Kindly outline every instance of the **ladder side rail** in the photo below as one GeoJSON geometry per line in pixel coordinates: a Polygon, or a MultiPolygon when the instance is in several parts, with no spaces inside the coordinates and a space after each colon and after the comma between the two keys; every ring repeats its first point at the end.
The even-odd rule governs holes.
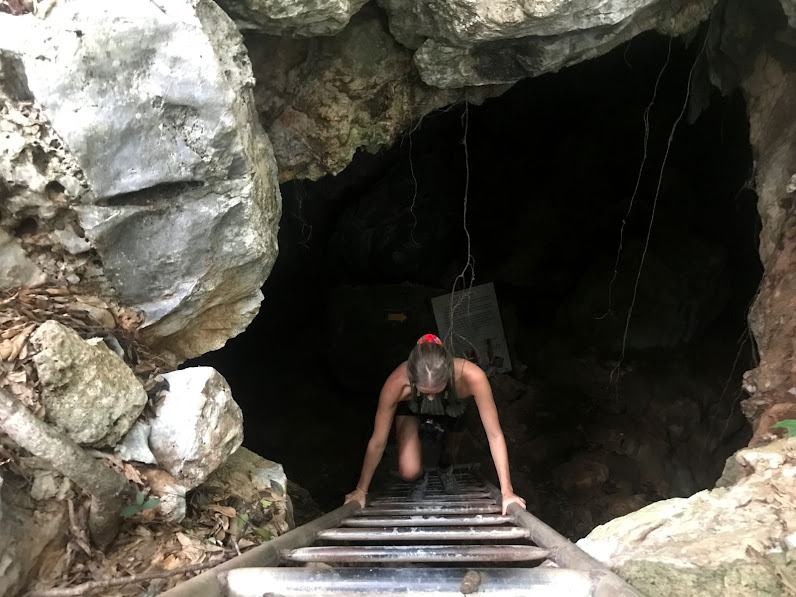
{"type": "Polygon", "coordinates": [[[361,508],[357,502],[350,502],[310,522],[256,547],[192,578],[163,593],[159,597],[224,597],[226,592],[219,578],[220,573],[234,569],[248,567],[274,567],[280,564],[282,550],[290,550],[311,545],[315,540],[318,532],[337,526],[344,519],[349,517],[361,508]]]}

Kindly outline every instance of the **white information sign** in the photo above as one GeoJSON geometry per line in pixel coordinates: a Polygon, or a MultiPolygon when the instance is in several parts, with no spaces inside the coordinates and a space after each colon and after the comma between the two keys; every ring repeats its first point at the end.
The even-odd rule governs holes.
{"type": "Polygon", "coordinates": [[[512,369],[493,283],[488,283],[432,299],[432,306],[438,328],[439,335],[447,345],[453,347],[454,356],[470,359],[487,372],[495,371],[506,372],[512,369]],[[451,310],[453,314],[453,324],[451,327],[451,310]]]}

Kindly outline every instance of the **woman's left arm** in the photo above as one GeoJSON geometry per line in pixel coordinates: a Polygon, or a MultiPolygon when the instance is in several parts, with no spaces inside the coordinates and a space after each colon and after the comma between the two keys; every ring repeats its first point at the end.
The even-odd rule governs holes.
{"type": "Polygon", "coordinates": [[[483,370],[471,362],[465,362],[463,365],[462,374],[475,400],[483,426],[485,430],[494,464],[497,472],[503,499],[502,511],[505,516],[509,504],[516,503],[525,509],[525,501],[514,493],[510,476],[506,444],[504,435],[500,426],[498,415],[490,384],[483,370]]]}

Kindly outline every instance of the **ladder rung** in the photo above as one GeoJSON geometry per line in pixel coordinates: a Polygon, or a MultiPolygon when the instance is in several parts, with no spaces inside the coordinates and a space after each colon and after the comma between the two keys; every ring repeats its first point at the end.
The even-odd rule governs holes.
{"type": "Polygon", "coordinates": [[[463,514],[485,514],[498,513],[502,512],[502,507],[496,504],[485,506],[438,506],[434,505],[403,507],[396,506],[386,507],[369,507],[356,512],[354,516],[365,516],[408,515],[440,515],[463,514]]]}
{"type": "Polygon", "coordinates": [[[261,597],[266,592],[287,597],[351,597],[405,597],[409,595],[422,595],[428,597],[462,597],[463,590],[493,597],[591,597],[602,577],[602,573],[558,568],[479,568],[475,570],[452,568],[341,568],[329,569],[280,567],[276,568],[240,568],[225,573],[229,597],[261,597]]]}
{"type": "MultiPolygon", "coordinates": [[[[465,499],[480,499],[493,497],[489,493],[483,492],[471,492],[455,494],[448,494],[444,493],[434,494],[430,494],[427,492],[425,498],[433,498],[439,501],[455,501],[465,499]]],[[[395,495],[379,495],[374,499],[373,504],[380,503],[393,503],[407,500],[407,492],[403,492],[395,495]]]]}
{"type": "Polygon", "coordinates": [[[439,526],[496,525],[514,522],[511,516],[504,516],[497,514],[482,515],[422,516],[395,516],[348,518],[341,521],[340,525],[350,527],[409,526],[439,526]]]}
{"type": "Polygon", "coordinates": [[[449,526],[435,527],[388,527],[366,528],[343,528],[329,529],[318,533],[318,539],[345,541],[404,541],[445,540],[457,541],[461,540],[480,541],[515,539],[522,539],[530,537],[530,531],[521,527],[469,526],[449,526]]]}
{"type": "Polygon", "coordinates": [[[497,503],[492,498],[481,500],[450,500],[439,502],[435,499],[423,500],[407,500],[400,502],[389,502],[385,503],[378,500],[374,501],[370,506],[377,507],[402,508],[411,508],[421,506],[459,507],[470,506],[476,507],[485,506],[490,506],[497,503]]]}
{"type": "Polygon", "coordinates": [[[440,562],[496,562],[545,560],[552,552],[535,546],[517,545],[466,545],[446,546],[442,545],[420,546],[329,546],[300,548],[282,553],[284,559],[297,562],[374,563],[378,562],[389,563],[413,562],[417,563],[440,562]]]}

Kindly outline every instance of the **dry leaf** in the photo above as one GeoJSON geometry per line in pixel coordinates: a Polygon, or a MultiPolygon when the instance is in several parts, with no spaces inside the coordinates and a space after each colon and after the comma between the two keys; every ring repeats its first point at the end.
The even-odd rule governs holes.
{"type": "Polygon", "coordinates": [[[205,509],[217,512],[231,518],[233,518],[238,514],[234,508],[226,506],[222,506],[218,504],[211,504],[205,507],[207,508],[205,509]]]}
{"type": "Polygon", "coordinates": [[[144,485],[144,482],[140,474],[137,469],[128,463],[123,463],[123,473],[127,480],[140,485],[144,485]]]}
{"type": "Polygon", "coordinates": [[[182,546],[184,547],[188,547],[192,545],[192,540],[183,533],[179,531],[176,535],[177,539],[182,546]]]}

